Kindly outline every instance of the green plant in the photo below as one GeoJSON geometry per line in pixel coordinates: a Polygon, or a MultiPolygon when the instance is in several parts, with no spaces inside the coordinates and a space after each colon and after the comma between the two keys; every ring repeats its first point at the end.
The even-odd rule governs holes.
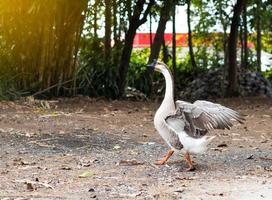
{"type": "Polygon", "coordinates": [[[81,50],[79,61],[80,59],[80,65],[76,73],[76,83],[77,93],[85,95],[94,96],[104,96],[108,98],[116,98],[118,93],[118,89],[116,81],[116,66],[112,64],[112,60],[105,60],[103,55],[103,47],[101,44],[101,39],[86,39],[82,42],[84,43],[83,47],[86,47],[81,50]]]}

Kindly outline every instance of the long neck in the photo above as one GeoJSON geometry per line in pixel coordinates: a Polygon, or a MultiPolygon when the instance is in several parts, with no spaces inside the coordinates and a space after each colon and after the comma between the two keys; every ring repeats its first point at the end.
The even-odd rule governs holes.
{"type": "Polygon", "coordinates": [[[162,73],[164,76],[166,84],[165,92],[165,96],[163,101],[162,104],[163,105],[167,104],[168,106],[173,105],[174,105],[174,83],[172,75],[170,71],[168,70],[170,69],[166,69],[162,71],[162,73]]]}

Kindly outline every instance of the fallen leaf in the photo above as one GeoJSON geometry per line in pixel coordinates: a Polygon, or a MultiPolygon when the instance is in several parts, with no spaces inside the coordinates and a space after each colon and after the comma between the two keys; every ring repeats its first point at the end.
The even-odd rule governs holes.
{"type": "Polygon", "coordinates": [[[192,177],[176,177],[177,180],[194,180],[194,178],[192,177]]]}
{"type": "Polygon", "coordinates": [[[91,166],[91,164],[100,161],[98,159],[94,159],[90,160],[86,159],[80,159],[78,165],[80,167],[87,167],[91,166]]]}
{"type": "Polygon", "coordinates": [[[182,193],[186,190],[182,189],[178,189],[180,190],[176,190],[173,192],[182,193]]]}
{"type": "Polygon", "coordinates": [[[266,157],[260,157],[261,160],[272,160],[272,158],[266,157]]]}
{"type": "Polygon", "coordinates": [[[63,166],[59,169],[64,170],[71,170],[72,168],[68,166],[63,166]]]}
{"type": "Polygon", "coordinates": [[[113,149],[116,150],[121,149],[121,146],[119,144],[115,144],[117,145],[114,145],[113,149]]]}
{"type": "Polygon", "coordinates": [[[29,165],[36,165],[36,162],[33,162],[23,161],[22,158],[15,158],[13,161],[13,165],[20,165],[24,166],[29,165]]]}
{"type": "Polygon", "coordinates": [[[95,173],[91,171],[85,171],[79,175],[79,178],[84,178],[91,177],[95,175],[95,173]]]}
{"type": "Polygon", "coordinates": [[[23,180],[16,180],[13,182],[21,183],[25,183],[27,185],[27,189],[30,190],[32,190],[31,187],[33,188],[34,191],[34,186],[36,185],[41,186],[52,189],[54,189],[52,186],[47,183],[45,183],[37,181],[25,180],[25,179],[23,180]]]}
{"type": "Polygon", "coordinates": [[[34,191],[34,187],[33,187],[32,183],[28,182],[26,183],[27,187],[27,190],[32,191],[34,191]]]}
{"type": "Polygon", "coordinates": [[[218,193],[210,193],[206,192],[206,194],[214,196],[224,196],[224,194],[222,193],[216,194],[218,193]]]}
{"type": "Polygon", "coordinates": [[[268,167],[264,167],[264,170],[267,171],[272,172],[272,166],[268,167]]]}
{"type": "Polygon", "coordinates": [[[50,105],[48,101],[42,100],[44,101],[40,101],[40,104],[42,108],[47,109],[51,109],[50,105]]]}
{"type": "Polygon", "coordinates": [[[141,135],[144,137],[148,137],[148,135],[146,134],[141,135]]]}
{"type": "Polygon", "coordinates": [[[148,111],[150,109],[148,108],[144,106],[145,107],[142,107],[143,112],[144,111],[148,111]]]}
{"type": "Polygon", "coordinates": [[[227,151],[227,149],[221,148],[211,148],[211,150],[218,151],[220,152],[227,151]]]}
{"type": "Polygon", "coordinates": [[[223,143],[220,144],[216,146],[222,148],[223,147],[227,147],[227,144],[223,143]]]}
{"type": "Polygon", "coordinates": [[[50,145],[42,142],[36,141],[30,141],[29,143],[37,145],[41,147],[52,148],[56,147],[54,145],[50,145]]]}
{"type": "Polygon", "coordinates": [[[136,160],[134,159],[132,160],[121,160],[119,163],[119,165],[133,166],[134,165],[142,165],[145,163],[136,160]]]}
{"type": "Polygon", "coordinates": [[[96,194],[92,194],[88,197],[91,198],[95,199],[96,198],[96,194]]]}

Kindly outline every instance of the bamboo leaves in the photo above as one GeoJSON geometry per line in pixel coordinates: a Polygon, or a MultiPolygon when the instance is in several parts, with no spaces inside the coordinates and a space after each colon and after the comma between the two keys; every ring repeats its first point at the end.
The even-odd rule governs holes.
{"type": "Polygon", "coordinates": [[[75,70],[75,61],[78,49],[78,45],[84,21],[88,3],[87,0],[76,1],[68,0],[28,0],[20,1],[16,0],[4,1],[0,1],[0,33],[1,37],[0,48],[0,69],[2,73],[8,74],[0,80],[0,87],[2,87],[1,83],[20,73],[20,76],[16,77],[14,82],[9,82],[18,90],[41,90],[49,87],[57,83],[60,85],[50,93],[68,93],[63,88],[63,82],[73,78],[75,70]]]}

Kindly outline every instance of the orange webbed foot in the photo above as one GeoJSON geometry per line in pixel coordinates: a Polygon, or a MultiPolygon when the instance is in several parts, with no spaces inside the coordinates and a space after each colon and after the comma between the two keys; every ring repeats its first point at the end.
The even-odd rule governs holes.
{"type": "Polygon", "coordinates": [[[154,161],[156,162],[153,164],[158,165],[163,165],[167,162],[163,159],[161,160],[154,161]]]}
{"type": "Polygon", "coordinates": [[[153,164],[158,165],[162,165],[166,164],[167,160],[173,155],[174,151],[172,150],[168,150],[166,155],[160,160],[158,160],[153,164]]]}
{"type": "Polygon", "coordinates": [[[184,160],[185,160],[189,167],[186,169],[182,171],[184,171],[188,172],[195,171],[196,168],[195,167],[192,160],[191,160],[190,156],[188,152],[186,152],[184,156],[184,160]]]}

